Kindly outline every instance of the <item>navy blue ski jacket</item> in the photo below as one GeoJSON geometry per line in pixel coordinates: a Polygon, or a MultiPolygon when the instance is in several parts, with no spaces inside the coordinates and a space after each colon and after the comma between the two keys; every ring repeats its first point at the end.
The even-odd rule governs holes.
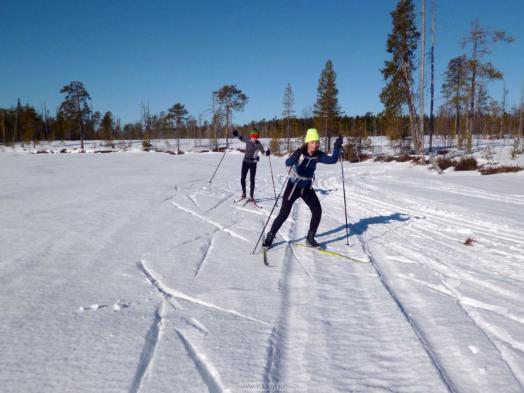
{"type": "Polygon", "coordinates": [[[338,160],[340,152],[340,146],[335,146],[331,156],[319,150],[312,155],[308,155],[307,148],[303,149],[302,148],[298,149],[287,159],[285,163],[287,167],[293,167],[295,174],[290,174],[290,179],[297,187],[302,188],[311,187],[315,175],[316,165],[317,163],[330,164],[335,164],[338,160]]]}

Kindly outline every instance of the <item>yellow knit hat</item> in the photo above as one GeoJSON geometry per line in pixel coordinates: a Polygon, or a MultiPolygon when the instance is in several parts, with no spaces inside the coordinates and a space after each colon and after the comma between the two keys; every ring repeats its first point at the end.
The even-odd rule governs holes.
{"type": "Polygon", "coordinates": [[[311,141],[319,141],[320,139],[319,133],[318,133],[317,129],[313,128],[311,128],[307,130],[307,133],[305,138],[305,142],[307,143],[311,141]]]}

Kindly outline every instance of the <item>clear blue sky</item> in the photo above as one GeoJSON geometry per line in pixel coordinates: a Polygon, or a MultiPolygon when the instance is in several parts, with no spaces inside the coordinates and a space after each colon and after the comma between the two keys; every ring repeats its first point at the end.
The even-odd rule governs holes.
{"type": "MultiPolygon", "coordinates": [[[[72,80],[82,80],[92,97],[93,108],[102,112],[110,110],[125,122],[140,120],[141,102],[148,102],[152,113],[158,113],[180,100],[194,117],[209,110],[212,91],[225,84],[235,84],[251,98],[244,111],[235,115],[235,121],[240,122],[281,116],[284,87],[290,82],[294,90],[296,111],[299,116],[314,103],[319,75],[327,59],[332,59],[338,76],[339,100],[343,110],[350,115],[383,110],[378,96],[383,84],[379,70],[387,56],[385,49],[387,35],[391,29],[390,11],[395,7],[395,0],[288,1],[284,0],[216,0],[152,1],[96,0],[88,1],[2,0],[0,10],[0,107],[14,106],[18,98],[39,108],[43,102],[54,112],[62,99],[59,89],[72,80]]],[[[458,42],[466,33],[473,19],[478,17],[483,25],[507,30],[516,40],[515,44],[496,44],[491,61],[504,72],[509,91],[508,105],[517,104],[524,79],[524,2],[520,0],[437,0],[437,93],[448,59],[463,53],[458,42]]],[[[499,100],[502,93],[502,83],[498,82],[491,85],[491,92],[499,100]]],[[[418,13],[421,0],[415,0],[418,13]]]]}

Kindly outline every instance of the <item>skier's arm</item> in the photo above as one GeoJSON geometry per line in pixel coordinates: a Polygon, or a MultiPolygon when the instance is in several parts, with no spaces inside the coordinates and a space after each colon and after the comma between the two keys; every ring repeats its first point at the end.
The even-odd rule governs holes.
{"type": "Polygon", "coordinates": [[[238,138],[241,141],[246,143],[245,138],[241,135],[239,134],[237,130],[234,130],[233,132],[233,136],[238,138]]]}
{"type": "Polygon", "coordinates": [[[262,153],[260,154],[265,154],[265,151],[262,145],[258,140],[256,143],[257,149],[262,153]]]}
{"type": "Polygon", "coordinates": [[[334,149],[332,155],[322,154],[321,153],[318,159],[319,163],[330,164],[335,164],[338,160],[340,154],[340,150],[342,143],[342,138],[340,135],[335,142],[334,147],[334,149]]]}
{"type": "Polygon", "coordinates": [[[302,152],[302,151],[300,148],[296,150],[295,151],[287,160],[286,158],[285,164],[288,168],[289,167],[297,163],[299,159],[302,152]]]}

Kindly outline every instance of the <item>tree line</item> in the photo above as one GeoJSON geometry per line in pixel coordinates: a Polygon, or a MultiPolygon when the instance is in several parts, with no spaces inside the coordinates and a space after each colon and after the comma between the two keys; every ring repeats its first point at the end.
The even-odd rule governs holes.
{"type": "MultiPolygon", "coordinates": [[[[263,137],[284,139],[287,151],[291,148],[291,139],[301,137],[305,129],[316,126],[325,136],[325,149],[330,152],[332,136],[340,134],[361,139],[384,134],[394,141],[409,139],[417,153],[423,152],[426,135],[440,135],[455,140],[466,149],[470,149],[474,135],[501,137],[508,133],[522,139],[524,100],[524,85],[519,104],[510,108],[506,101],[508,90],[505,85],[499,101],[487,93],[489,84],[503,79],[503,74],[490,60],[493,44],[514,42],[505,31],[486,28],[477,21],[473,21],[469,33],[459,42],[462,53],[449,60],[440,91],[443,103],[439,108],[434,109],[435,93],[434,79],[435,19],[435,2],[431,3],[431,33],[430,50],[426,53],[426,21],[425,0],[421,0],[421,23],[417,28],[414,0],[400,0],[391,13],[392,29],[386,41],[388,57],[380,71],[384,79],[384,87],[379,95],[385,109],[380,113],[367,113],[357,116],[347,116],[338,103],[338,91],[334,66],[331,60],[327,60],[319,78],[315,103],[310,112],[297,116],[294,107],[294,94],[291,84],[285,86],[282,103],[282,112],[280,116],[235,126],[243,131],[256,127],[263,137]],[[430,62],[430,114],[425,111],[426,81],[425,61],[429,54],[430,62]],[[418,92],[415,88],[414,74],[419,69],[418,92]]],[[[20,100],[11,108],[0,108],[0,124],[3,144],[28,143],[35,145],[40,141],[80,140],[83,149],[83,140],[104,140],[109,144],[116,140],[143,140],[146,147],[152,139],[176,139],[178,151],[180,138],[211,139],[218,150],[218,139],[225,138],[228,146],[234,112],[242,111],[250,98],[236,85],[225,85],[212,92],[209,111],[195,116],[190,115],[184,104],[179,101],[157,114],[151,114],[148,104],[142,104],[141,121],[124,124],[108,110],[103,114],[91,108],[91,96],[81,81],[73,81],[60,89],[65,98],[52,116],[45,106],[39,109],[28,104],[22,105],[20,100]]]]}

